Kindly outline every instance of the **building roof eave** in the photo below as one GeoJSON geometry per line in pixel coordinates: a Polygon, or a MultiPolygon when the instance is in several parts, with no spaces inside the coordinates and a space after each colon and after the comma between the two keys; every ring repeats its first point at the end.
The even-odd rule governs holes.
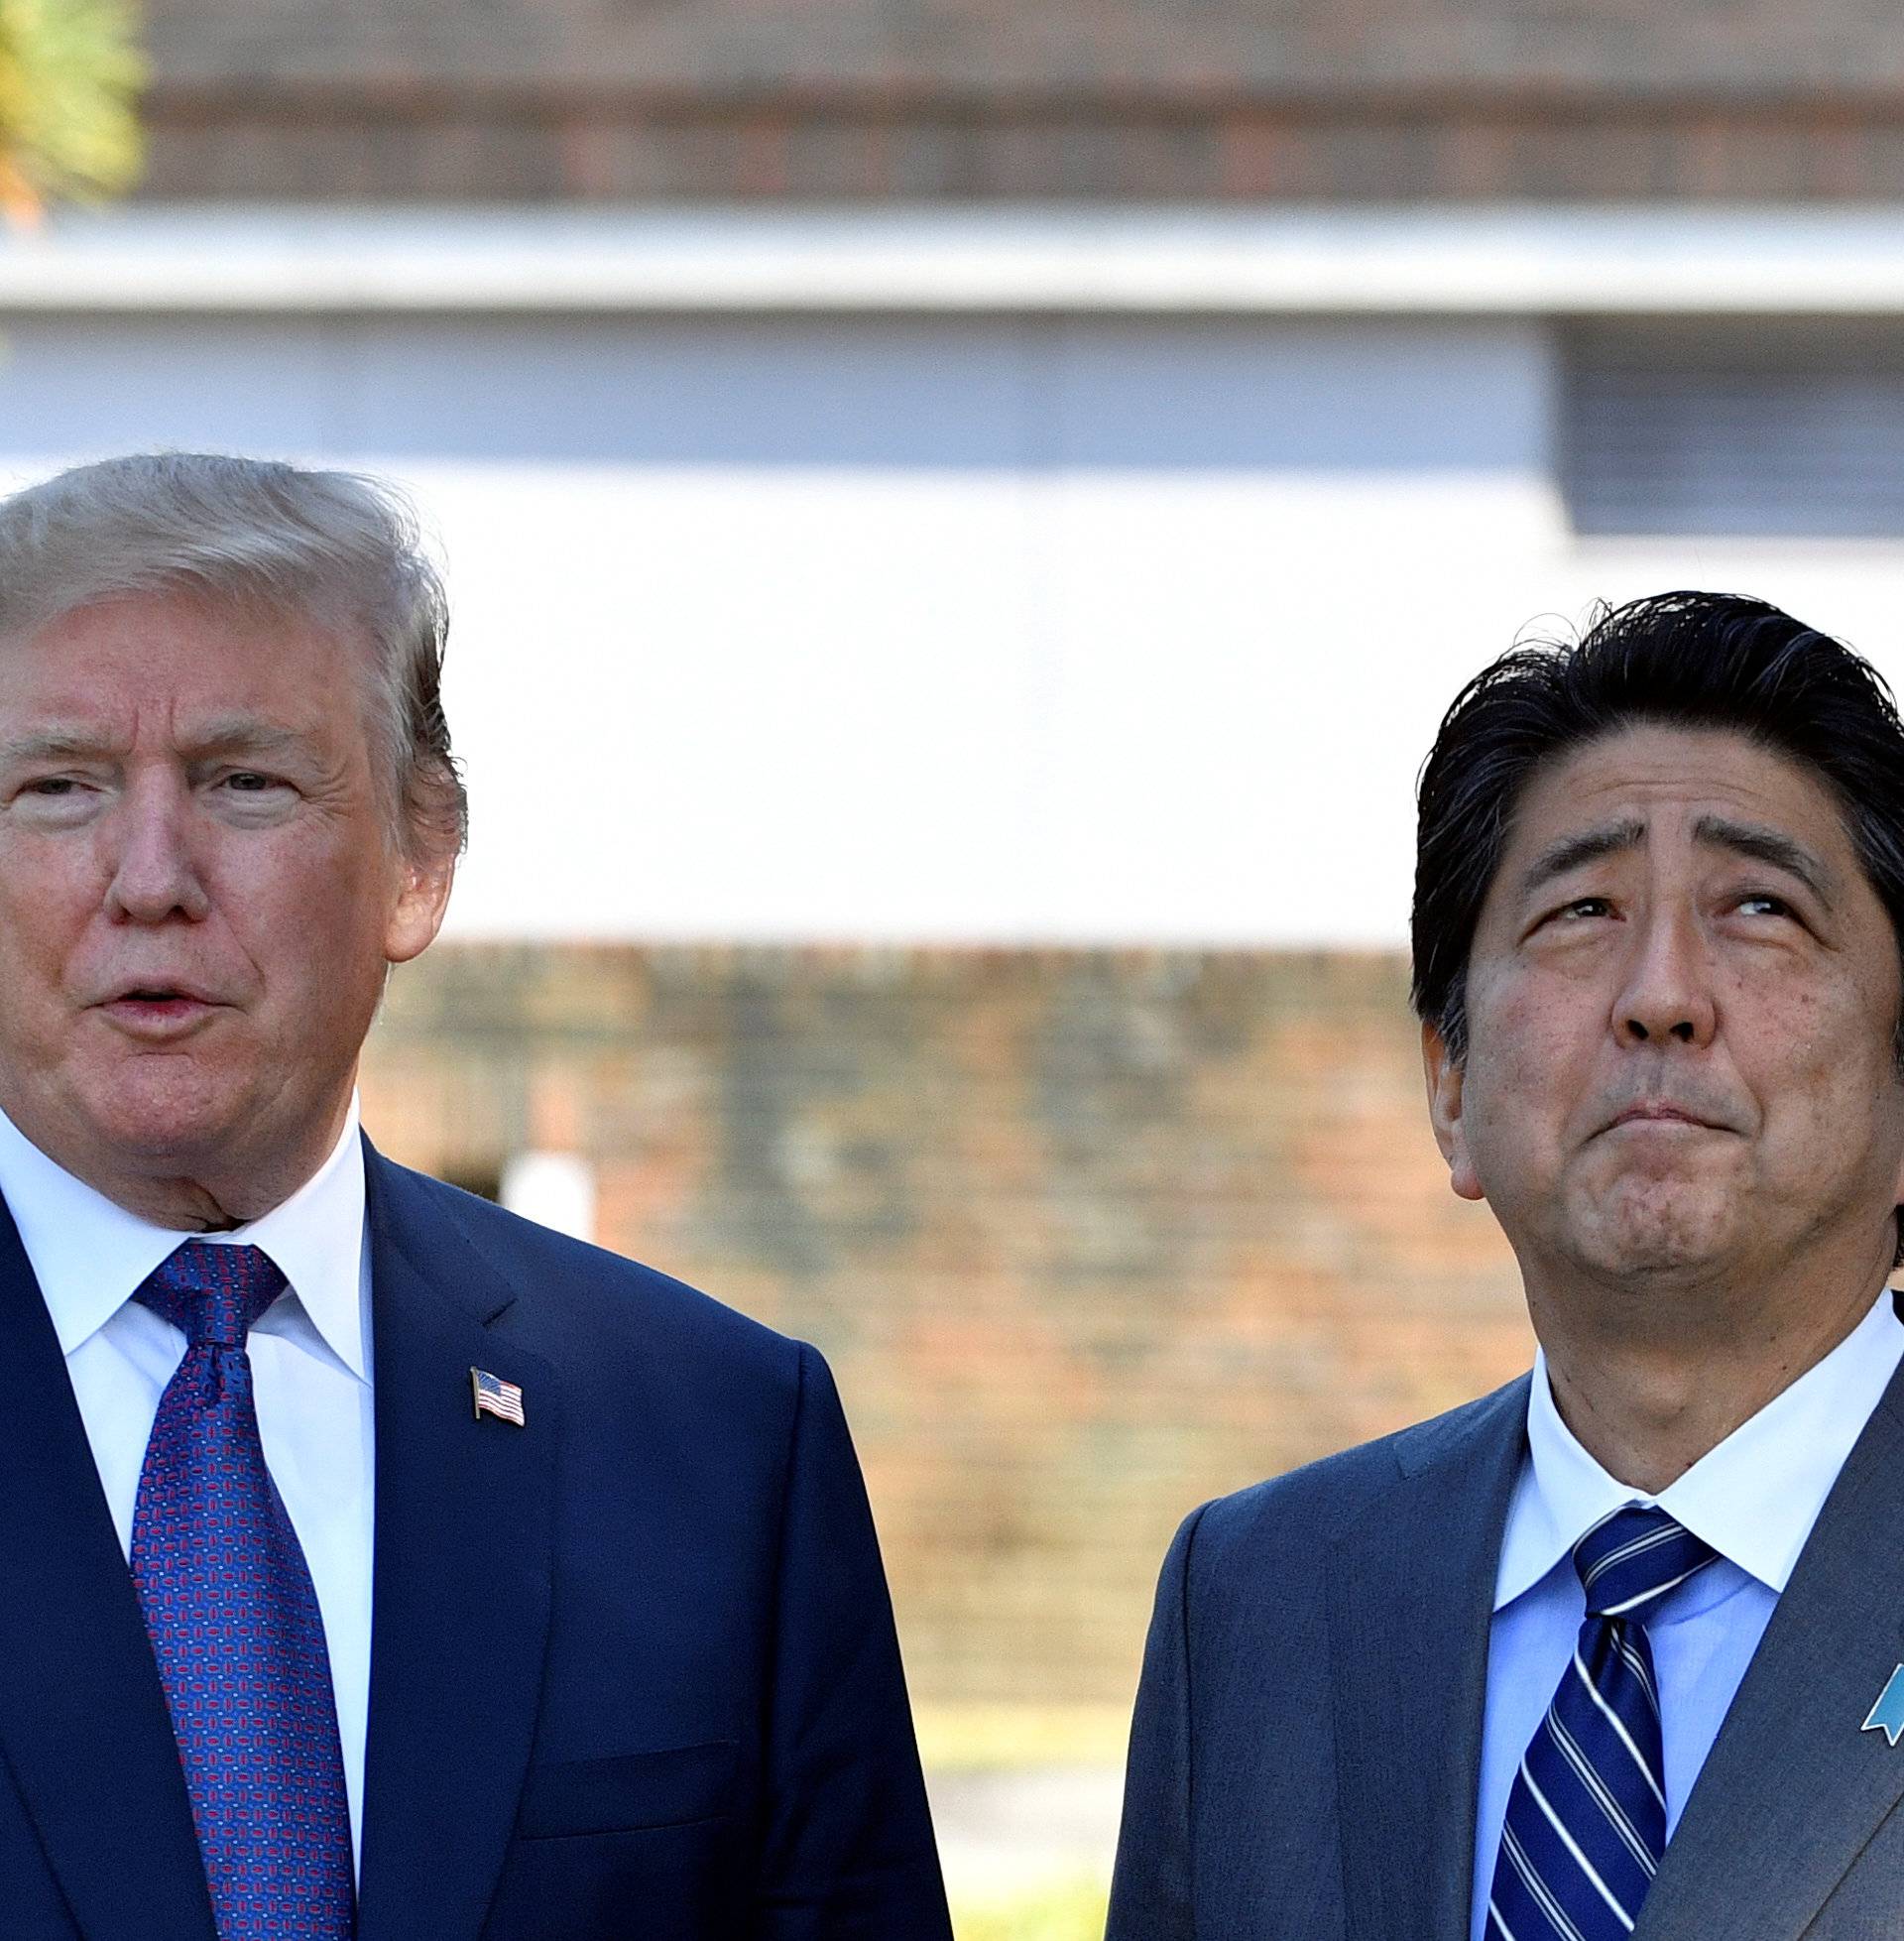
{"type": "Polygon", "coordinates": [[[427,205],[156,204],[60,213],[39,231],[0,234],[0,312],[669,314],[723,313],[1284,315],[1904,314],[1904,210],[1893,205],[1483,204],[1242,207],[1020,204],[478,208],[427,205]]]}

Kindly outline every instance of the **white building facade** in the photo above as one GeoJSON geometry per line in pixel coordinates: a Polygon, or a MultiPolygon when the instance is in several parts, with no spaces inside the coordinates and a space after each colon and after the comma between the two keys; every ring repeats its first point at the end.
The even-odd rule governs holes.
{"type": "Polygon", "coordinates": [[[1904,661],[1904,219],[1881,208],[1673,208],[713,210],[693,213],[157,208],[69,218],[0,249],[0,473],[11,483],[107,452],[154,446],[238,450],[377,471],[409,487],[440,540],[455,613],[447,702],[471,786],[475,833],[450,924],[466,938],[1392,946],[1406,931],[1414,773],[1458,685],[1519,634],[1567,631],[1598,601],[1690,584],[1760,594],[1850,640],[1897,680],[1904,661]]]}

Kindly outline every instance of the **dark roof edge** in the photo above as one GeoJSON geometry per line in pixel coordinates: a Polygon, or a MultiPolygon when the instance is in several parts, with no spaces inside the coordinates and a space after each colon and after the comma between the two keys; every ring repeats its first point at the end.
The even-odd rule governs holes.
{"type": "Polygon", "coordinates": [[[542,117],[594,112],[692,121],[751,115],[893,120],[942,116],[997,122],[1050,118],[1138,119],[1267,113],[1299,120],[1355,116],[1492,119],[1523,116],[1531,109],[1597,120],[1674,117],[1888,119],[1904,113],[1904,81],[1859,86],[1691,87],[1671,83],[1609,85],[1553,79],[1478,83],[1309,86],[1221,82],[1130,86],[963,85],[909,81],[709,87],[666,86],[580,76],[570,79],[232,76],[215,81],[154,80],[144,93],[147,112],[186,116],[240,113],[249,120],[343,109],[425,118],[480,110],[542,117]]]}

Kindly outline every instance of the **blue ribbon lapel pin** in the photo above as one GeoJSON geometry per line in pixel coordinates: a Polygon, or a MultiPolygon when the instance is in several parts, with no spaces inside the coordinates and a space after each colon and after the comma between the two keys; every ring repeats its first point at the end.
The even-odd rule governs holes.
{"type": "Polygon", "coordinates": [[[1861,1731],[1883,1731],[1891,1748],[1895,1748],[1904,1734],[1904,1663],[1900,1663],[1885,1683],[1862,1726],[1861,1731]]]}

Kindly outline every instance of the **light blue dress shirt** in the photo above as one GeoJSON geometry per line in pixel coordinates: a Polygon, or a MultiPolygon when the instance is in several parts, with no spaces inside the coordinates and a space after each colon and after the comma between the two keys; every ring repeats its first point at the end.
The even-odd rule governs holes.
{"type": "MultiPolygon", "coordinates": [[[[373,1431],[365,1182],[355,1099],[342,1134],[319,1171],[283,1204],[243,1228],[195,1238],[260,1246],[272,1257],[291,1284],[254,1327],[248,1344],[265,1458],[306,1558],[324,1622],[355,1848],[361,1855],[362,1783],[368,1710],[373,1517],[373,1431]]],[[[150,1273],[190,1235],[153,1226],[65,1171],[0,1115],[0,1187],[53,1319],[120,1545],[129,1555],[140,1469],[161,1395],[185,1354],[183,1334],[129,1297],[150,1273]]]]}
{"type": "Polygon", "coordinates": [[[1528,1409],[1528,1449],[1512,1495],[1503,1533],[1489,1636],[1473,1878],[1471,1934],[1480,1941],[1512,1779],[1574,1648],[1586,1602],[1570,1556],[1575,1543],[1601,1517],[1627,1503],[1656,1503],[1717,1551],[1720,1558],[1673,1593],[1647,1627],[1660,1691],[1668,1837],[1681,1812],[1829,1491],[1904,1354],[1904,1332],[1888,1288],[1847,1338],[1654,1499],[1615,1481],[1574,1437],[1554,1406],[1543,1355],[1536,1358],[1528,1409]]]}

